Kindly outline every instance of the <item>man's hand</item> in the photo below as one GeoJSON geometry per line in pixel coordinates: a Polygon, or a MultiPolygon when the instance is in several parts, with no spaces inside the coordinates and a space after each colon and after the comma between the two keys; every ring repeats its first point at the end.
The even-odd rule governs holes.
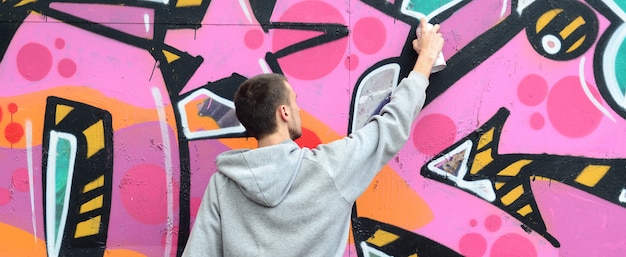
{"type": "Polygon", "coordinates": [[[413,71],[420,72],[427,78],[429,78],[434,63],[439,54],[442,50],[444,42],[443,35],[439,32],[440,26],[439,24],[432,25],[431,28],[424,17],[420,21],[419,32],[417,32],[417,39],[412,41],[413,48],[418,55],[413,71]]]}

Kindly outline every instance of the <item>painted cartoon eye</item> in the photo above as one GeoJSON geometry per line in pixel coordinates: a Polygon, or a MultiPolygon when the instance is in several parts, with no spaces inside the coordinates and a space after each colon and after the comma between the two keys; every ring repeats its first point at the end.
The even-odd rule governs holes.
{"type": "Polygon", "coordinates": [[[527,25],[526,29],[527,37],[534,48],[538,53],[547,58],[557,60],[570,60],[578,57],[587,51],[596,40],[598,33],[598,21],[592,10],[587,5],[574,1],[557,1],[549,6],[551,9],[536,12],[535,16],[530,19],[531,23],[527,25]]]}

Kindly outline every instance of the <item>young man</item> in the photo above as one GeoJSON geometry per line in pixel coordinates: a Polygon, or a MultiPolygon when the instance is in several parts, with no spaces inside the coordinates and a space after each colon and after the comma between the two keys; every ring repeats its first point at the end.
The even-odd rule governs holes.
{"type": "MultiPolygon", "coordinates": [[[[420,37],[412,42],[414,50],[419,54],[411,75],[403,79],[392,95],[391,99],[369,123],[345,138],[326,144],[322,144],[314,149],[300,148],[293,140],[301,136],[301,124],[295,92],[283,76],[275,74],[264,74],[253,77],[242,84],[235,95],[235,104],[237,117],[250,135],[257,139],[259,148],[255,149],[232,150],[221,154],[216,159],[218,171],[211,178],[200,207],[183,256],[343,256],[348,238],[351,212],[354,202],[365,190],[381,168],[401,149],[408,139],[412,123],[423,105],[429,76],[434,62],[443,47],[443,39],[437,24],[429,30],[423,29],[420,37]]],[[[425,29],[426,21],[422,18],[420,27],[425,29]]]]}

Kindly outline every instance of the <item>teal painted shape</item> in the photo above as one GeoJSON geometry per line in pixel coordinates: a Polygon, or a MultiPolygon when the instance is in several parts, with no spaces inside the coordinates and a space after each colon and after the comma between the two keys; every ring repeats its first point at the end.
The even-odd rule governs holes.
{"type": "Polygon", "coordinates": [[[622,42],[616,54],[616,62],[614,67],[615,69],[616,78],[618,86],[623,97],[624,96],[626,95],[626,41],[622,41],[622,42]]]}
{"type": "Polygon", "coordinates": [[[454,0],[406,0],[404,1],[408,1],[406,8],[407,10],[424,14],[424,15],[428,15],[436,10],[442,6],[447,4],[453,1],[454,0]]]}
{"type": "Polygon", "coordinates": [[[62,138],[58,138],[58,140],[55,151],[56,156],[55,161],[55,190],[56,188],[55,197],[56,208],[55,219],[55,235],[57,235],[60,228],[60,224],[61,218],[65,215],[63,212],[64,206],[69,203],[65,202],[65,197],[68,192],[68,181],[70,169],[70,160],[72,153],[72,145],[70,141],[62,138]]]}

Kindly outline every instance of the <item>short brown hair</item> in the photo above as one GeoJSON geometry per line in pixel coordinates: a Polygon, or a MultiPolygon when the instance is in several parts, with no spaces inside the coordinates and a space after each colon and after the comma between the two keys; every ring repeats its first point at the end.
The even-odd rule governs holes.
{"type": "Polygon", "coordinates": [[[234,96],[234,102],[237,118],[244,127],[249,135],[259,139],[272,133],[277,129],[276,116],[276,110],[280,104],[288,104],[289,95],[285,83],[287,80],[282,74],[261,74],[248,79],[241,84],[234,96]]]}

